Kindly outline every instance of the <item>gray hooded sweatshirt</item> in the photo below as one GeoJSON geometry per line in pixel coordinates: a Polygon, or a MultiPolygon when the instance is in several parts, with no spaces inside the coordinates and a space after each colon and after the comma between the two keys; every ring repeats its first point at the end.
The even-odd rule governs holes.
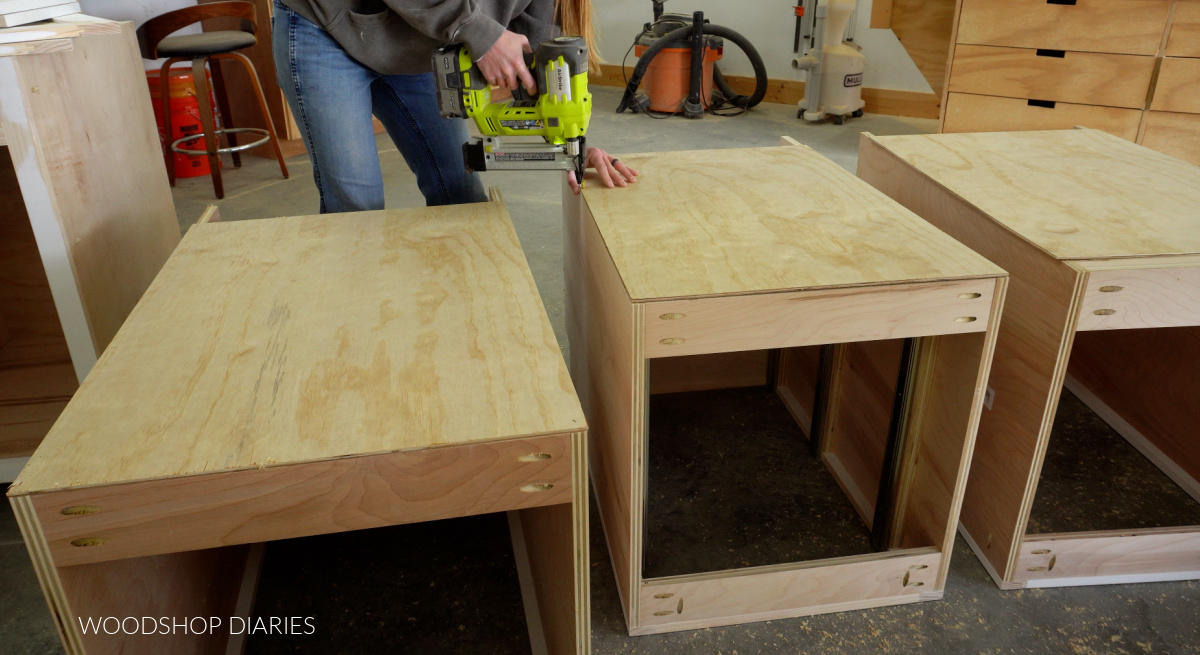
{"type": "Polygon", "coordinates": [[[282,0],[283,4],[326,30],[354,59],[382,74],[412,74],[430,72],[432,52],[442,44],[463,43],[476,61],[488,51],[506,29],[526,36],[532,48],[554,36],[554,0],[282,0]]]}

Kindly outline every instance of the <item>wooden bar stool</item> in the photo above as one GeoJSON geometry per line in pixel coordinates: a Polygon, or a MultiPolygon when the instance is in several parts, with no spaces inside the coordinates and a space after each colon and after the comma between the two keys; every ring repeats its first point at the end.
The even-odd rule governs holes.
{"type": "Polygon", "coordinates": [[[147,59],[166,57],[159,76],[164,132],[171,135],[169,72],[173,64],[190,59],[203,130],[203,134],[186,136],[168,144],[164,151],[171,187],[176,184],[172,152],[208,157],[216,198],[223,198],[224,194],[220,168],[220,153],[231,153],[235,167],[241,167],[240,152],[271,142],[285,180],[288,173],[255,67],[247,57],[236,51],[256,44],[255,6],[250,2],[238,0],[203,4],[170,12],[155,17],[140,26],[136,31],[142,56],[147,59]],[[231,114],[220,63],[223,58],[238,61],[245,65],[267,128],[229,127],[231,114]],[[179,36],[168,36],[180,29],[198,22],[217,18],[240,18],[240,29],[179,36]],[[205,64],[210,64],[214,92],[223,120],[223,129],[216,128],[205,70],[205,64]],[[239,145],[237,139],[238,132],[262,135],[258,140],[239,145]],[[185,149],[182,144],[203,138],[205,150],[185,149]],[[218,137],[225,135],[228,146],[219,148],[218,137]]]}

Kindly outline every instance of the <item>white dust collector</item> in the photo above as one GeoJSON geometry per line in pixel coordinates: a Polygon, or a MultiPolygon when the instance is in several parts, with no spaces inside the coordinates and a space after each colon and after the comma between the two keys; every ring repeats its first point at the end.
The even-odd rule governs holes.
{"type": "Polygon", "coordinates": [[[847,28],[856,9],[856,0],[803,0],[803,4],[796,7],[797,25],[794,51],[799,55],[792,62],[793,68],[807,72],[804,100],[800,102],[797,117],[809,121],[820,121],[829,115],[837,126],[842,124],[846,116],[862,117],[864,103],[861,97],[861,88],[866,59],[858,46],[847,39],[847,28]]]}

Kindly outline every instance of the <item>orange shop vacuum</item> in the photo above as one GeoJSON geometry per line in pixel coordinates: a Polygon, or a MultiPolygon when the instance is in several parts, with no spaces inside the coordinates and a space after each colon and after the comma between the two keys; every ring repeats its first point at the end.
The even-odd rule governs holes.
{"type": "Polygon", "coordinates": [[[761,102],[766,93],[767,81],[765,66],[756,50],[745,37],[730,29],[710,23],[704,19],[703,12],[695,12],[691,15],[662,13],[665,0],[653,0],[654,22],[646,24],[631,48],[639,58],[617,111],[680,113],[689,118],[701,118],[706,111],[719,115],[737,115],[761,102]],[[748,97],[734,92],[723,77],[716,62],[723,57],[725,39],[738,46],[750,60],[755,73],[756,85],[753,95],[748,97]]]}

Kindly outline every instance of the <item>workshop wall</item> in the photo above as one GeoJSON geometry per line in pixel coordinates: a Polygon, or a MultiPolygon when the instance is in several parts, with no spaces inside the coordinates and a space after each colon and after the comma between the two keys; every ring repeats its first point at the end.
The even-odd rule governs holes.
{"type": "MultiPolygon", "coordinates": [[[[769,78],[802,81],[805,73],[791,68],[795,21],[792,0],[756,0],[734,3],[723,0],[672,0],[665,5],[668,13],[689,13],[700,9],[711,22],[735,30],[750,40],[763,58],[769,78]]],[[[862,47],[867,60],[863,87],[930,93],[931,88],[892,31],[869,29],[871,0],[858,0],[855,42],[862,47]]],[[[619,63],[643,25],[652,20],[652,4],[647,0],[594,0],[594,10],[601,51],[606,62],[619,63]]],[[[721,70],[730,75],[753,76],[753,71],[748,60],[734,47],[726,48],[726,59],[721,62],[721,70]]],[[[631,53],[627,65],[635,65],[637,60],[631,53]]]]}

